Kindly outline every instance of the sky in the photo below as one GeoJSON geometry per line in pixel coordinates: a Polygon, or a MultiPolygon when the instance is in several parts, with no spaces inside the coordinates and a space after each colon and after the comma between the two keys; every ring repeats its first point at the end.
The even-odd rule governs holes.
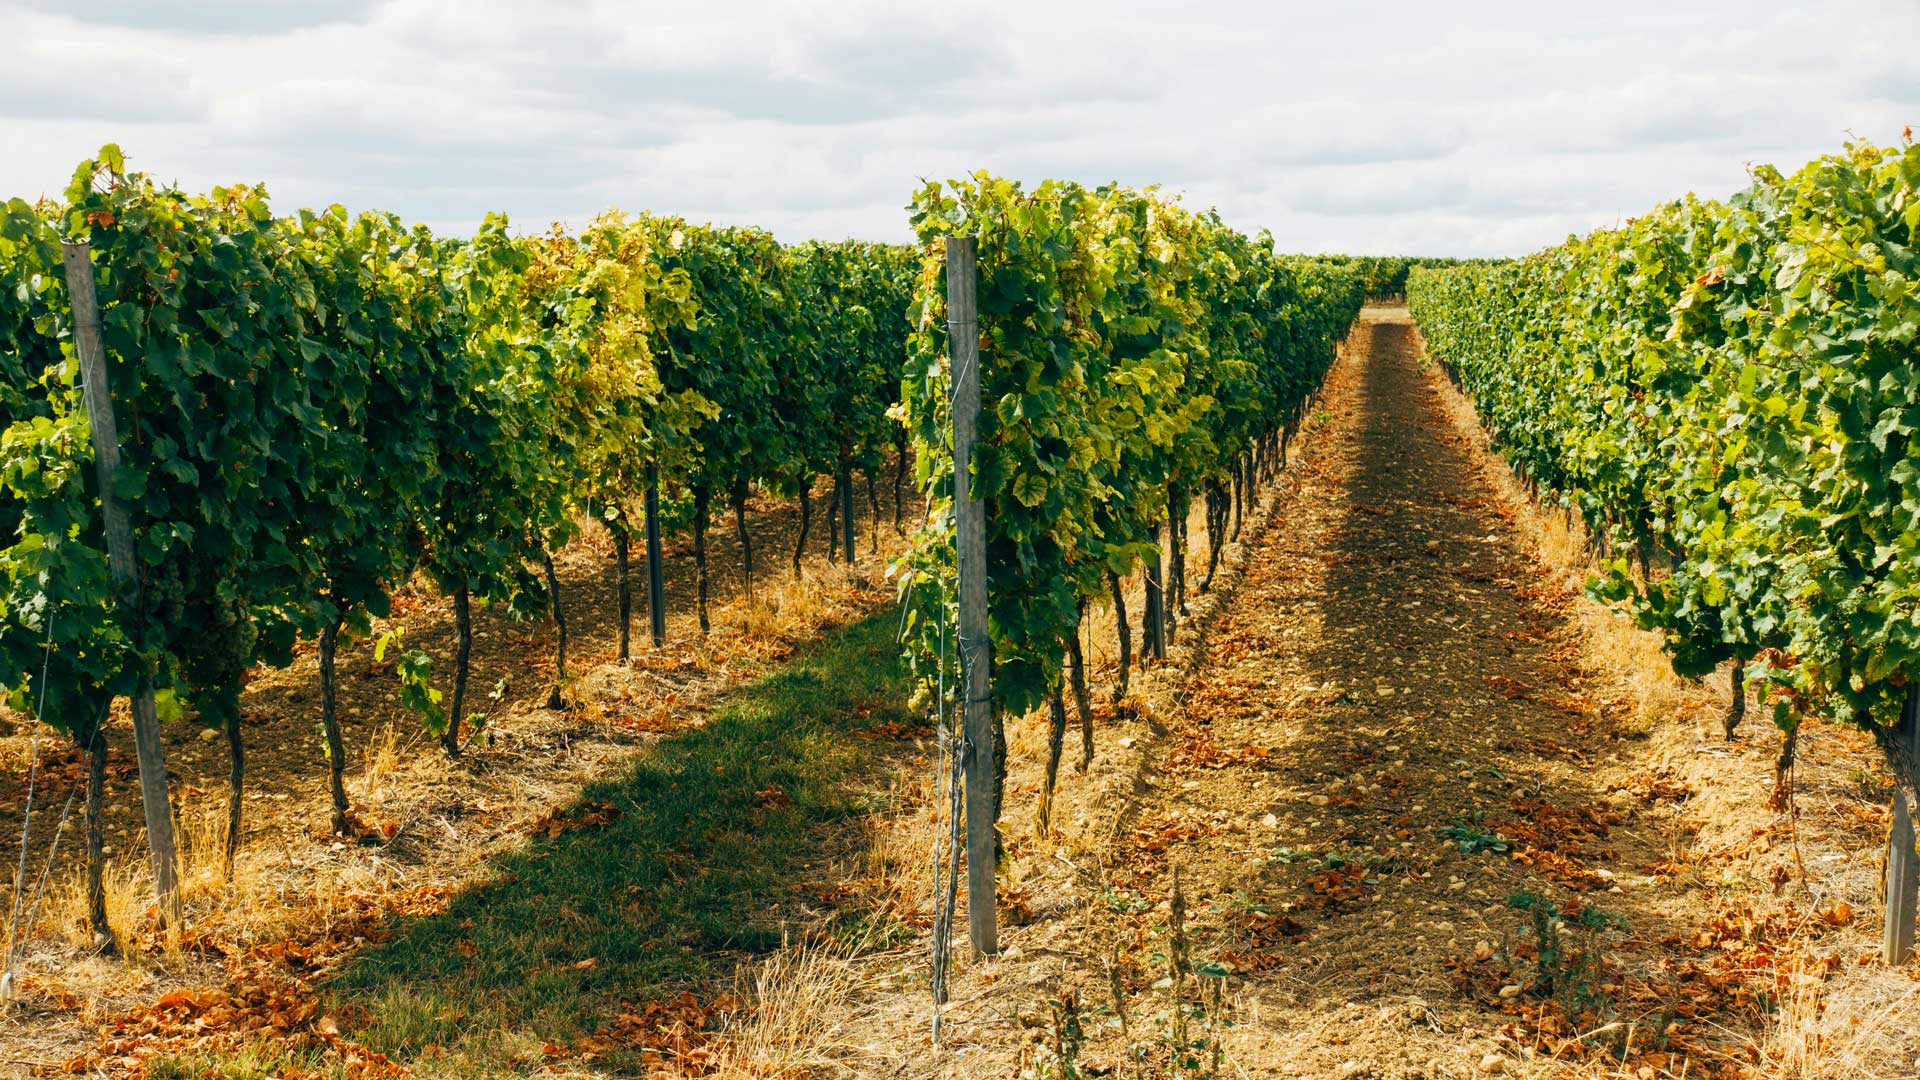
{"type": "Polygon", "coordinates": [[[767,228],[781,239],[909,239],[904,205],[921,182],[988,170],[1014,178],[1157,184],[1246,231],[1269,228],[1283,251],[1448,255],[1514,255],[1632,216],[1689,191],[1719,198],[1742,188],[1753,163],[1795,167],[1856,137],[1892,145],[1920,114],[1920,0],[1838,3],[1696,0],[1502,4],[1455,0],[1210,3],[757,3],[681,0],[668,4],[548,0],[203,0],[0,0],[0,197],[59,194],[79,161],[115,141],[135,168],[195,190],[238,181],[266,183],[277,211],[330,204],[385,210],[459,234],[496,209],[532,232],[615,206],[767,228]]]}

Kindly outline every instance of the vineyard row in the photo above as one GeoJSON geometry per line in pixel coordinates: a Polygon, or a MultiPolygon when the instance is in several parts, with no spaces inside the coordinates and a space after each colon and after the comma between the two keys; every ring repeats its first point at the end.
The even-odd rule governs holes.
{"type": "MultiPolygon", "coordinates": [[[[1118,580],[1145,567],[1150,592],[1144,651],[1161,649],[1163,623],[1184,605],[1183,545],[1184,507],[1199,496],[1219,523],[1275,459],[1362,300],[1357,272],[1293,258],[1151,193],[1050,183],[1030,193],[991,177],[920,192],[913,205],[920,245],[777,243],[767,232],[610,211],[581,229],[518,238],[498,216],[462,240],[339,208],[275,217],[262,190],[241,185],[194,196],[130,171],[113,146],[79,167],[63,202],[7,202],[0,230],[0,668],[12,705],[62,730],[90,752],[90,878],[100,925],[98,827],[108,705],[123,695],[226,733],[234,767],[228,859],[236,842],[244,759],[239,693],[250,668],[289,664],[298,641],[316,642],[335,830],[350,831],[333,673],[340,646],[368,635],[401,584],[422,575],[451,602],[457,634],[450,686],[427,653],[391,638],[402,699],[455,754],[465,745],[474,605],[555,616],[556,699],[567,682],[565,619],[552,557],[590,520],[612,534],[619,572],[621,658],[628,656],[629,546],[649,531],[646,569],[658,573],[660,534],[691,534],[701,629],[707,629],[706,533],[720,510],[731,509],[753,591],[754,560],[745,507],[752,492],[800,499],[803,545],[814,478],[829,474],[850,559],[854,469],[909,459],[935,510],[901,566],[912,652],[925,666],[951,591],[951,450],[944,431],[941,237],[963,231],[981,240],[982,450],[974,465],[988,511],[996,698],[1008,709],[1060,701],[1062,658],[1088,602],[1122,602],[1118,580]],[[82,378],[76,310],[95,312],[119,468],[102,479],[82,378]],[[107,506],[123,507],[131,528],[131,573],[115,577],[107,506]]],[[[172,857],[164,779],[147,813],[164,916],[172,857]]],[[[141,772],[164,777],[156,738],[141,772]]]]}
{"type": "MultiPolygon", "coordinates": [[[[1511,463],[1541,491],[1576,510],[1611,558],[1591,589],[1661,635],[1678,672],[1700,676],[1730,661],[1735,690],[1726,728],[1731,736],[1752,683],[1759,685],[1786,740],[1780,763],[1785,776],[1801,718],[1817,713],[1862,726],[1879,738],[1901,781],[1894,817],[1904,824],[1920,770],[1920,727],[1913,709],[1920,668],[1920,358],[1920,147],[1856,144],[1790,174],[1758,167],[1750,187],[1725,203],[1686,197],[1628,222],[1509,263],[1412,272],[1409,304],[1431,352],[1473,398],[1484,423],[1511,463]]],[[[1896,825],[1894,869],[1913,866],[1913,840],[1896,825]]]]}

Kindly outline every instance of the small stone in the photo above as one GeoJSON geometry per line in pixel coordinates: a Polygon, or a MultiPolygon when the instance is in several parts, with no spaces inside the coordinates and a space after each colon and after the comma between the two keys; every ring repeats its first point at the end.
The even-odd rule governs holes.
{"type": "Polygon", "coordinates": [[[1000,959],[1004,961],[1019,959],[1022,955],[1021,949],[1017,946],[1008,946],[998,954],[1000,959]]]}
{"type": "Polygon", "coordinates": [[[1502,987],[1499,991],[1499,997],[1503,999],[1509,999],[1517,998],[1523,990],[1518,984],[1509,984],[1502,987]]]}
{"type": "Polygon", "coordinates": [[[1118,745],[1123,748],[1130,748],[1134,745],[1136,740],[1129,735],[1118,740],[1118,745]]]}
{"type": "Polygon", "coordinates": [[[1349,1060],[1342,1063],[1338,1068],[1338,1076],[1342,1078],[1352,1077],[1361,1071],[1363,1067],[1359,1062],[1353,1060],[1349,1060]]]}
{"type": "Polygon", "coordinates": [[[1330,804],[1330,798],[1323,794],[1317,794],[1309,797],[1308,802],[1315,807],[1324,807],[1330,804]]]}
{"type": "Polygon", "coordinates": [[[1504,1070],[1504,1059],[1499,1053],[1488,1053],[1481,1058],[1479,1065],[1480,1069],[1487,1073],[1498,1073],[1504,1070]]]}
{"type": "Polygon", "coordinates": [[[1276,815],[1268,812],[1261,820],[1261,824],[1264,828],[1273,829],[1277,827],[1278,821],[1276,815]]]}
{"type": "Polygon", "coordinates": [[[202,742],[212,743],[218,737],[219,731],[214,728],[208,727],[201,730],[199,737],[202,742]]]}

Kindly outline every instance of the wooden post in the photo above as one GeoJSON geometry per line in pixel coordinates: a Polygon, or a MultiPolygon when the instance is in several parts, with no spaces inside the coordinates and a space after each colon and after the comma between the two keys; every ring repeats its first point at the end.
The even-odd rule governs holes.
{"type": "Polygon", "coordinates": [[[950,339],[954,461],[954,507],[959,604],[958,640],[963,694],[963,747],[965,780],[969,924],[971,943],[980,955],[997,955],[996,873],[998,848],[994,792],[994,739],[989,668],[991,656],[987,619],[987,584],[983,505],[973,491],[970,477],[981,391],[977,305],[976,239],[969,237],[950,237],[946,240],[948,325],[950,339]]]}
{"type": "Polygon", "coordinates": [[[1915,836],[1905,795],[1897,785],[1893,792],[1892,824],[1889,837],[1886,878],[1886,912],[1883,930],[1883,960],[1890,966],[1902,965],[1910,959],[1913,950],[1916,924],[1915,895],[1920,883],[1920,866],[1915,859],[1915,836]]]}
{"type": "Polygon", "coordinates": [[[1892,819],[1887,851],[1886,904],[1883,932],[1883,959],[1889,966],[1905,964],[1912,958],[1916,929],[1916,914],[1920,907],[1920,859],[1916,859],[1914,830],[1905,790],[1915,784],[1920,767],[1920,684],[1909,685],[1899,726],[1894,735],[1896,753],[1890,756],[1897,775],[1893,794],[1892,819]]]}
{"type": "MultiPolygon", "coordinates": [[[[89,243],[64,243],[64,269],[73,308],[73,335],[93,444],[110,570],[120,604],[130,604],[140,587],[129,514],[116,496],[114,481],[121,460],[117,429],[100,330],[100,321],[89,243]]],[[[163,926],[181,926],[181,907],[173,826],[152,672],[141,668],[131,703],[139,777],[159,912],[163,926]]]]}
{"type": "Polygon", "coordinates": [[[840,502],[840,526],[842,531],[843,557],[850,572],[854,569],[856,558],[856,541],[854,511],[854,486],[850,456],[842,455],[839,461],[837,485],[840,502]]]}
{"type": "Polygon", "coordinates": [[[648,578],[648,599],[651,637],[655,649],[664,646],[666,631],[664,585],[664,569],[662,563],[662,543],[660,523],[658,468],[649,464],[644,500],[648,578]]]}

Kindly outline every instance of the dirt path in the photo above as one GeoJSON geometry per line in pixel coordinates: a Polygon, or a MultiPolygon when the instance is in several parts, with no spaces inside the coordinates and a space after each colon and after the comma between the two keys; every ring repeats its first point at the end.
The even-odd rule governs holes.
{"type": "Polygon", "coordinates": [[[1305,459],[1290,469],[1221,609],[1203,625],[1192,672],[1177,689],[1153,694],[1156,720],[1124,730],[1137,758],[1129,770],[1109,735],[1092,783],[1067,777],[1069,827],[1049,839],[1032,836],[1025,805],[1032,767],[1014,769],[1008,818],[1011,894],[1032,920],[1009,931],[1010,957],[967,967],[956,982],[950,1075],[984,1075],[982,1058],[1046,1059],[1060,1025],[1049,1002],[1072,1001],[1089,1016],[1080,1069],[1132,1073],[1113,1024],[1115,956],[1135,1045],[1165,1038],[1169,1000],[1154,983],[1179,947],[1171,921],[1174,867],[1180,872],[1191,956],[1231,971],[1226,1075],[1402,1078],[1532,1072],[1546,1063],[1527,1053],[1598,1019],[1639,1023],[1635,1053],[1684,1049],[1701,1031],[1664,1015],[1659,993],[1621,989],[1617,965],[1656,964],[1660,941],[1678,930],[1645,869],[1668,852],[1676,826],[1647,799],[1607,789],[1643,756],[1623,721],[1631,707],[1582,668],[1571,595],[1541,565],[1477,450],[1447,412],[1437,376],[1423,367],[1404,309],[1371,309],[1324,394],[1305,459]],[[1625,923],[1564,937],[1563,955],[1591,945],[1610,954],[1606,973],[1565,977],[1556,989],[1539,977],[1529,915],[1512,901],[1540,896],[1556,911],[1594,908],[1625,923]]]}
{"type": "Polygon", "coordinates": [[[1543,574],[1416,363],[1411,326],[1397,318],[1368,321],[1356,365],[1330,396],[1334,425],[1315,463],[1279,508],[1277,522],[1211,637],[1208,657],[1160,762],[1166,778],[1138,811],[1135,852],[1172,833],[1164,858],[1130,858],[1117,875],[1155,893],[1171,891],[1169,864],[1181,864],[1199,948],[1246,974],[1247,1017],[1237,1057],[1272,1061],[1302,1075],[1439,1075],[1442,1065],[1464,1075],[1498,1048],[1478,1003],[1460,1000],[1461,964],[1511,943],[1524,917],[1507,899],[1528,892],[1560,903],[1579,890],[1644,934],[1658,923],[1618,882],[1659,853],[1650,841],[1626,829],[1591,767],[1621,735],[1588,692],[1562,605],[1536,587],[1543,574]]]}

